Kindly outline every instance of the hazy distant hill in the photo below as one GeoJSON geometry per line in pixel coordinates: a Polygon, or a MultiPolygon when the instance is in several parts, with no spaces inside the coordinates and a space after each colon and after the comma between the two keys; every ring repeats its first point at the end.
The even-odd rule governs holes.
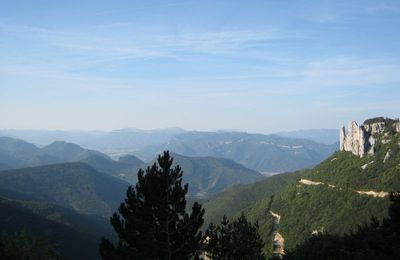
{"type": "Polygon", "coordinates": [[[254,182],[265,178],[263,175],[256,171],[247,168],[239,164],[232,160],[228,159],[208,157],[189,157],[180,155],[173,153],[174,163],[180,165],[184,172],[183,181],[189,183],[189,195],[199,197],[207,197],[222,191],[231,186],[237,184],[245,184],[254,182]]]}
{"type": "MultiPolygon", "coordinates": [[[[183,177],[183,182],[189,184],[189,196],[201,198],[212,196],[211,195],[222,191],[228,187],[237,184],[243,184],[250,183],[266,178],[261,174],[254,170],[249,169],[229,159],[208,157],[190,157],[172,153],[171,155],[174,161],[174,165],[179,164],[184,172],[183,177]]],[[[136,182],[137,172],[131,174],[124,177],[132,183],[136,182]]],[[[155,159],[140,168],[144,169],[148,166],[152,165],[155,161],[155,159]]]]}
{"type": "Polygon", "coordinates": [[[56,141],[44,147],[39,149],[33,156],[30,162],[31,165],[42,165],[66,162],[74,162],[81,161],[88,158],[92,156],[99,156],[105,158],[103,159],[111,160],[109,157],[99,152],[92,150],[85,149],[75,144],[70,143],[63,141],[56,141]]]}
{"type": "Polygon", "coordinates": [[[1,163],[5,169],[6,166],[14,168],[22,167],[26,166],[26,162],[31,159],[33,155],[38,151],[38,148],[34,145],[23,140],[5,137],[0,137],[0,165],[1,163]]]}
{"type": "Polygon", "coordinates": [[[301,130],[286,132],[280,132],[276,134],[283,137],[306,139],[308,139],[314,141],[318,143],[327,144],[334,144],[338,142],[339,138],[339,130],[337,129],[312,129],[308,130],[301,130]]]}
{"type": "Polygon", "coordinates": [[[228,158],[240,163],[249,168],[257,170],[261,172],[282,172],[296,170],[314,165],[322,161],[339,148],[336,144],[332,145],[319,144],[310,140],[302,139],[289,138],[272,135],[252,134],[240,132],[188,132],[175,137],[163,145],[150,147],[139,151],[135,154],[140,157],[148,159],[163,150],[169,150],[176,153],[188,156],[207,156],[224,158],[228,158]]]}
{"type": "MultiPolygon", "coordinates": [[[[1,147],[1,141],[14,144],[2,147],[4,151],[3,162],[11,162],[15,159],[17,163],[13,164],[14,168],[30,166],[36,166],[69,162],[83,162],[89,165],[99,172],[103,172],[127,181],[131,183],[136,183],[138,169],[146,167],[145,163],[133,155],[127,155],[120,157],[116,162],[106,155],[96,151],[85,149],[75,144],[59,141],[53,143],[42,148],[39,148],[22,140],[4,137],[0,141],[1,147]],[[18,148],[26,146],[30,148],[29,152],[25,152],[22,156],[12,157],[17,154],[18,148]]],[[[190,183],[190,192],[191,196],[204,197],[215,193],[235,184],[241,184],[253,182],[264,177],[260,173],[249,169],[231,160],[221,158],[203,157],[185,157],[174,153],[175,162],[181,165],[185,173],[184,180],[190,183]]]]}
{"type": "Polygon", "coordinates": [[[0,187],[3,193],[12,194],[23,194],[33,200],[46,202],[72,208],[79,213],[88,214],[94,214],[102,216],[109,216],[117,207],[122,200],[128,185],[127,183],[123,181],[103,173],[98,172],[91,167],[83,163],[66,163],[4,171],[0,171],[0,187]]]}
{"type": "Polygon", "coordinates": [[[135,173],[140,166],[145,163],[133,155],[128,155],[116,161],[104,154],[97,151],[85,149],[75,144],[62,141],[56,141],[42,148],[39,148],[34,145],[19,139],[17,139],[6,137],[0,137],[0,169],[8,169],[44,165],[68,162],[85,162],[100,172],[104,172],[124,179],[124,173],[135,173]]]}
{"type": "Polygon", "coordinates": [[[173,137],[179,134],[186,132],[185,130],[177,127],[173,127],[169,128],[148,130],[142,130],[134,128],[130,128],[115,130],[109,132],[103,131],[65,131],[43,130],[20,130],[6,129],[0,130],[0,136],[4,136],[22,139],[40,146],[43,146],[56,141],[61,140],[73,143],[92,149],[106,151],[113,154],[119,154],[128,153],[135,150],[141,149],[150,145],[157,145],[168,141],[173,137]]]}

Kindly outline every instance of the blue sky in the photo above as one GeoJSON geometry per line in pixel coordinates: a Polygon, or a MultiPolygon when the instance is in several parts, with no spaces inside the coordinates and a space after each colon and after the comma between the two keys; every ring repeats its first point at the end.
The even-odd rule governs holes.
{"type": "Polygon", "coordinates": [[[2,1],[0,12],[0,128],[61,129],[97,129],[106,130],[130,127],[147,129],[174,126],[190,129],[205,130],[233,128],[253,132],[271,133],[276,131],[315,128],[336,128],[352,119],[361,121],[372,116],[400,117],[400,1],[285,1],[235,1],[231,0],[195,1],[23,1],[2,1]]]}

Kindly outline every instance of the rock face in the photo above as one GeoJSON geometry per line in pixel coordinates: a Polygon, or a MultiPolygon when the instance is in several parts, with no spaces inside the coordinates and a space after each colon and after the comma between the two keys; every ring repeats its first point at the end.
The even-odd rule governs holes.
{"type": "Polygon", "coordinates": [[[375,146],[378,136],[381,135],[385,132],[382,143],[386,144],[385,143],[389,142],[388,135],[385,131],[386,128],[388,123],[390,124],[395,132],[400,133],[400,121],[396,120],[380,118],[376,118],[365,121],[367,122],[360,126],[354,121],[350,122],[348,126],[348,130],[347,134],[344,126],[339,130],[340,140],[340,151],[349,151],[357,156],[364,157],[367,153],[374,156],[375,150],[375,146]]]}
{"type": "Polygon", "coordinates": [[[384,163],[385,163],[390,159],[392,154],[391,155],[391,150],[389,149],[385,155],[383,162],[384,163]]]}
{"type": "Polygon", "coordinates": [[[397,126],[395,128],[397,133],[400,133],[400,122],[399,122],[398,123],[397,122],[395,126],[397,126]]]}
{"type": "Polygon", "coordinates": [[[349,123],[348,128],[348,132],[346,135],[345,131],[345,127],[343,126],[340,130],[340,150],[343,151],[350,151],[354,154],[358,156],[363,157],[365,154],[368,147],[368,139],[366,133],[366,131],[363,126],[358,126],[356,122],[354,121],[349,123]]]}

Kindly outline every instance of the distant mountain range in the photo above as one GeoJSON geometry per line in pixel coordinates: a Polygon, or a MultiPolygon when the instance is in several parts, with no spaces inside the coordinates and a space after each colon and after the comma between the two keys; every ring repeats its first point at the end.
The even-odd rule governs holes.
{"type": "Polygon", "coordinates": [[[186,130],[176,127],[168,128],[149,130],[142,130],[134,128],[129,128],[110,131],[67,131],[45,130],[18,130],[6,129],[0,130],[0,136],[4,136],[22,139],[39,146],[44,146],[57,141],[62,141],[74,143],[86,148],[104,151],[110,154],[118,156],[129,153],[136,150],[141,149],[150,145],[155,145],[167,142],[173,137],[182,133],[186,132],[186,130]]]}
{"type": "Polygon", "coordinates": [[[279,132],[275,134],[284,137],[307,139],[323,144],[328,144],[328,145],[337,143],[339,139],[339,129],[311,129],[307,130],[302,130],[283,132],[279,132]]]}
{"type": "Polygon", "coordinates": [[[165,149],[188,156],[208,156],[232,159],[243,164],[247,167],[263,172],[275,173],[301,169],[319,163],[338,148],[338,131],[333,129],[302,130],[291,132],[282,132],[275,135],[252,134],[230,130],[223,130],[211,132],[204,132],[188,131],[177,127],[151,130],[142,130],[131,128],[116,130],[108,132],[102,131],[60,131],[38,130],[0,130],[0,136],[19,138],[41,147],[60,140],[73,143],[89,149],[98,150],[114,158],[127,154],[137,155],[142,160],[149,161],[165,149]],[[282,157],[289,158],[289,162],[282,162],[282,157]],[[319,144],[309,143],[303,139],[314,141],[319,144]],[[244,149],[242,153],[238,152],[242,148],[244,149]],[[248,155],[251,159],[241,155],[248,155]],[[243,143],[238,143],[241,138],[243,143]]]}
{"type": "Polygon", "coordinates": [[[22,140],[8,137],[0,137],[0,168],[5,169],[19,168],[70,162],[84,162],[101,172],[104,172],[123,179],[124,173],[129,173],[136,172],[139,167],[145,163],[133,155],[123,156],[117,161],[102,153],[97,151],[85,149],[75,144],[69,143],[62,141],[57,141],[41,148],[22,140]]]}
{"type": "Polygon", "coordinates": [[[200,198],[205,198],[222,191],[231,186],[238,184],[243,184],[252,183],[264,179],[265,177],[257,171],[249,169],[229,159],[209,157],[192,157],[184,156],[173,153],[172,156],[174,160],[174,164],[180,165],[184,172],[183,177],[183,182],[189,183],[189,196],[200,198]]]}
{"type": "MultiPolygon", "coordinates": [[[[46,240],[60,253],[73,259],[96,259],[98,251],[98,241],[101,236],[114,237],[108,218],[115,211],[124,198],[128,183],[115,177],[128,179],[132,181],[136,180],[136,172],[130,171],[124,176],[99,172],[88,164],[92,164],[104,170],[111,166],[140,164],[143,168],[148,166],[130,154],[115,161],[98,152],[84,149],[74,144],[63,142],[56,142],[48,146],[40,148],[21,140],[9,138],[0,138],[1,161],[9,160],[14,167],[19,167],[29,164],[51,163],[53,164],[0,171],[0,229],[9,234],[27,227],[31,235],[40,237],[45,236],[46,240]],[[78,162],[56,163],[60,161],[74,161],[78,162]]],[[[184,171],[184,182],[189,184],[188,200],[191,203],[199,198],[204,198],[219,192],[232,185],[236,184],[253,182],[265,178],[258,172],[247,168],[229,159],[205,157],[194,158],[173,154],[174,163],[180,165],[184,171]]]]}
{"type": "MultiPolygon", "coordinates": [[[[79,162],[84,163],[92,167],[99,172],[103,172],[126,181],[132,184],[136,182],[137,178],[137,172],[139,168],[145,168],[149,165],[132,155],[126,155],[121,157],[117,160],[113,160],[109,156],[97,151],[85,149],[75,144],[59,141],[54,142],[51,144],[41,148],[22,140],[6,137],[0,137],[0,166],[3,170],[8,169],[74,162],[79,162]]],[[[184,181],[190,184],[189,195],[195,197],[207,197],[223,190],[232,185],[249,183],[265,178],[259,172],[247,168],[229,159],[208,157],[190,157],[177,154],[173,154],[175,163],[181,165],[184,171],[184,181]]],[[[48,171],[44,168],[33,168],[39,171],[48,171]]]]}
{"type": "Polygon", "coordinates": [[[139,157],[146,159],[152,158],[162,150],[169,150],[176,153],[188,156],[207,156],[232,159],[240,163],[249,168],[265,173],[276,173],[296,170],[312,166],[322,161],[338,149],[338,143],[327,145],[304,139],[282,137],[275,135],[252,134],[241,132],[187,132],[176,136],[168,142],[163,144],[145,148],[134,153],[139,157]]]}

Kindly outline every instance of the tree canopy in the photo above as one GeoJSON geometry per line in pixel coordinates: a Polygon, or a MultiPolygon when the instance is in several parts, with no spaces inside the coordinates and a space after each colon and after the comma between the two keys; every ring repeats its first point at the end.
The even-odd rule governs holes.
{"type": "Polygon", "coordinates": [[[230,222],[225,215],[219,225],[211,223],[206,233],[206,239],[207,243],[205,247],[206,254],[215,260],[257,260],[266,259],[262,252],[264,244],[258,232],[258,223],[253,224],[247,220],[243,213],[240,217],[230,222]]]}
{"type": "Polygon", "coordinates": [[[196,202],[193,204],[191,213],[186,213],[186,195],[188,191],[188,184],[182,185],[182,170],[179,165],[172,167],[173,160],[168,151],[158,157],[157,162],[150,166],[144,172],[141,168],[138,172],[138,181],[135,187],[130,186],[127,191],[125,200],[121,204],[117,213],[113,214],[110,221],[119,238],[118,245],[114,246],[111,242],[103,238],[100,245],[100,253],[103,259],[168,259],[180,260],[193,258],[199,253],[202,242],[202,233],[200,229],[203,223],[204,210],[201,205],[196,202]]]}

